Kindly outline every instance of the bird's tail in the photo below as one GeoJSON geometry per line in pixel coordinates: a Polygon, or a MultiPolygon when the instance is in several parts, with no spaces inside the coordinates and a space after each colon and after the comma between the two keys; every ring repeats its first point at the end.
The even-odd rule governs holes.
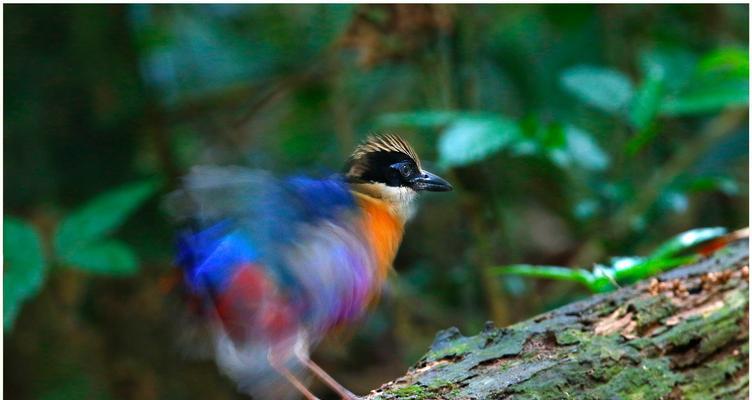
{"type": "MultiPolygon", "coordinates": [[[[287,373],[295,379],[302,382],[307,381],[309,378],[304,367],[297,358],[289,354],[280,354],[277,364],[273,365],[271,359],[276,356],[270,353],[270,347],[266,344],[237,344],[228,336],[220,332],[214,339],[214,356],[221,371],[236,383],[240,391],[249,395],[254,399],[261,400],[290,400],[300,398],[300,393],[283,374],[287,373]]],[[[289,343],[281,353],[290,352],[296,345],[292,337],[289,343]]]]}

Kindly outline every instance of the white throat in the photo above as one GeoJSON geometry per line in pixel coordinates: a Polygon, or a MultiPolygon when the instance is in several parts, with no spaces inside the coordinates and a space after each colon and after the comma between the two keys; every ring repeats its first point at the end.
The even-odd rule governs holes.
{"type": "Polygon", "coordinates": [[[415,213],[416,207],[414,200],[417,195],[416,191],[410,188],[404,187],[396,187],[390,186],[380,183],[359,183],[355,184],[350,184],[353,190],[381,200],[389,204],[392,208],[393,212],[399,216],[405,221],[410,220],[415,213]]]}

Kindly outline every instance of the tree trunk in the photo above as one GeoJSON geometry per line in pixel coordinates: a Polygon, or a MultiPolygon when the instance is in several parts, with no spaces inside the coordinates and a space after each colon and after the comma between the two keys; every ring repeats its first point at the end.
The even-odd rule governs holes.
{"type": "Polygon", "coordinates": [[[744,240],[732,244],[700,262],[668,272],[659,277],[607,294],[597,295],[506,328],[496,328],[490,323],[477,336],[463,337],[455,327],[439,332],[428,353],[402,377],[373,391],[366,399],[646,399],[748,399],[748,242],[744,240]]]}

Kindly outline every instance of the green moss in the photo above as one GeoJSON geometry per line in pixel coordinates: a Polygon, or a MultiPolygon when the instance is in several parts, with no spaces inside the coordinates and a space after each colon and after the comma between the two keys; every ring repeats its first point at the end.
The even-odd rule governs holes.
{"type": "Polygon", "coordinates": [[[734,380],[729,384],[720,388],[715,394],[715,398],[720,399],[749,399],[749,375],[746,373],[742,373],[738,378],[734,380]]]}
{"type": "Polygon", "coordinates": [[[433,361],[448,357],[457,356],[461,356],[472,351],[474,361],[481,362],[488,359],[517,355],[521,352],[524,344],[530,335],[530,333],[521,329],[506,329],[497,334],[489,335],[480,335],[472,337],[462,337],[443,343],[441,347],[434,349],[427,354],[425,358],[426,361],[433,361]]]}
{"type": "Polygon", "coordinates": [[[459,385],[446,380],[441,379],[437,379],[428,386],[428,390],[434,395],[430,398],[435,398],[439,397],[444,398],[451,398],[459,396],[459,385]]]}
{"type": "Polygon", "coordinates": [[[708,333],[707,337],[704,337],[700,345],[700,353],[704,355],[712,353],[734,339],[738,334],[741,328],[739,325],[737,320],[728,319],[716,325],[714,330],[708,333]]]}
{"type": "Polygon", "coordinates": [[[734,293],[724,300],[726,304],[705,317],[697,316],[686,321],[659,335],[652,340],[658,348],[664,349],[672,346],[676,347],[689,344],[692,340],[699,339],[703,340],[700,346],[700,351],[706,354],[711,352],[726,343],[737,334],[741,328],[739,322],[744,317],[747,306],[748,291],[744,290],[734,293]]]}
{"type": "Polygon", "coordinates": [[[446,347],[441,348],[435,351],[429,353],[426,358],[430,360],[438,360],[447,357],[452,356],[456,356],[461,355],[469,351],[471,347],[469,342],[466,340],[458,340],[458,341],[446,347]]]}
{"type": "Polygon", "coordinates": [[[620,372],[624,367],[618,363],[611,365],[601,365],[591,371],[591,377],[597,381],[607,382],[620,372]]]}
{"type": "Polygon", "coordinates": [[[565,329],[567,330],[557,332],[555,335],[556,343],[559,345],[570,345],[579,343],[586,335],[581,331],[574,329],[565,329]]]}
{"type": "Polygon", "coordinates": [[[446,380],[438,379],[434,381],[428,387],[428,389],[433,390],[441,389],[447,386],[453,386],[453,384],[446,380]]]}
{"type": "Polygon", "coordinates": [[[624,345],[624,339],[617,334],[602,336],[589,336],[584,332],[569,330],[557,333],[557,343],[574,341],[578,343],[577,352],[566,353],[565,358],[555,366],[535,375],[530,379],[506,390],[523,398],[532,398],[544,400],[562,398],[562,393],[568,393],[573,397],[588,399],[627,398],[643,398],[647,399],[658,398],[649,394],[651,390],[657,390],[653,386],[657,380],[659,393],[667,393],[680,377],[670,371],[667,360],[663,360],[658,363],[654,360],[641,361],[643,358],[636,349],[624,345]],[[597,388],[583,394],[582,388],[595,386],[597,388]],[[662,375],[660,381],[652,375],[662,375]]]}
{"type": "MultiPolygon", "coordinates": [[[[517,395],[511,398],[517,398],[547,400],[557,400],[561,398],[561,393],[565,391],[572,391],[572,382],[576,382],[577,376],[569,376],[571,371],[578,369],[571,364],[560,364],[555,367],[535,375],[534,377],[511,388],[506,392],[517,395]]],[[[499,397],[504,399],[504,396],[499,397]]]]}
{"type": "Polygon", "coordinates": [[[605,301],[607,302],[602,302],[598,304],[593,307],[592,312],[594,315],[605,316],[610,314],[614,312],[619,305],[609,301],[605,301]]]}
{"type": "Polygon", "coordinates": [[[445,380],[436,380],[426,387],[419,384],[416,384],[401,388],[388,391],[382,394],[382,399],[407,400],[425,400],[448,397],[455,396],[459,393],[458,390],[457,385],[445,380]]]}
{"type": "Polygon", "coordinates": [[[676,306],[674,306],[669,298],[663,295],[649,295],[640,297],[629,302],[629,307],[635,311],[635,320],[638,328],[646,327],[672,315],[676,312],[676,306]]]}
{"type": "Polygon", "coordinates": [[[497,337],[494,341],[494,343],[488,346],[479,353],[479,357],[503,357],[516,355],[520,354],[525,343],[531,335],[531,333],[527,331],[515,329],[509,329],[511,330],[506,330],[504,334],[497,337]]]}
{"type": "Polygon", "coordinates": [[[672,371],[669,366],[670,362],[666,357],[657,359],[646,359],[638,365],[624,367],[607,382],[586,393],[587,398],[602,399],[624,398],[642,400],[660,399],[669,394],[675,385],[682,380],[682,376],[672,371]]]}
{"type": "Polygon", "coordinates": [[[424,400],[430,398],[431,392],[425,388],[419,385],[413,385],[397,389],[391,390],[382,394],[382,398],[389,399],[419,400],[424,400]]]}
{"type": "Polygon", "coordinates": [[[596,359],[602,360],[609,359],[613,361],[619,361],[623,359],[627,359],[637,362],[642,358],[637,351],[631,347],[623,345],[623,339],[617,334],[606,336],[591,336],[588,341],[583,343],[580,347],[579,351],[583,353],[583,357],[591,360],[596,359]]]}
{"type": "Polygon", "coordinates": [[[685,399],[704,399],[711,398],[725,387],[731,391],[737,389],[738,382],[746,378],[746,374],[735,381],[732,377],[741,369],[745,366],[742,357],[731,357],[731,356],[718,361],[709,363],[688,374],[685,385],[680,386],[685,399]]]}
{"type": "Polygon", "coordinates": [[[655,345],[655,343],[649,338],[638,337],[638,338],[629,341],[628,344],[629,346],[638,350],[642,350],[644,349],[655,345]]]}

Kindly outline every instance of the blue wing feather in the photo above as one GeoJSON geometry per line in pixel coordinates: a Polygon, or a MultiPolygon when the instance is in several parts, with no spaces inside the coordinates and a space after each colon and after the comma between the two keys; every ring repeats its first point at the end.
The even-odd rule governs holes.
{"type": "Polygon", "coordinates": [[[228,221],[223,221],[205,229],[196,231],[184,231],[178,238],[178,249],[176,261],[177,265],[182,267],[185,272],[185,280],[191,290],[195,293],[208,293],[216,291],[222,291],[226,286],[230,277],[239,266],[257,261],[259,256],[257,251],[247,237],[238,232],[228,229],[232,223],[228,221]]]}
{"type": "Polygon", "coordinates": [[[184,230],[178,237],[176,264],[185,271],[187,284],[195,293],[209,293],[221,291],[238,266],[248,263],[262,262],[282,285],[296,286],[295,279],[288,273],[284,260],[277,253],[281,246],[297,242],[299,234],[298,226],[304,223],[313,224],[321,220],[335,220],[340,213],[355,208],[355,199],[342,178],[334,177],[320,180],[299,175],[279,181],[264,172],[238,168],[198,167],[186,179],[184,189],[176,193],[170,201],[172,211],[195,228],[184,230]]]}
{"type": "Polygon", "coordinates": [[[290,189],[292,196],[298,200],[302,216],[308,222],[320,219],[327,219],[332,220],[336,218],[338,212],[355,207],[355,201],[353,196],[344,182],[340,178],[320,179],[314,179],[302,176],[298,176],[287,179],[286,184],[290,189]]]}

